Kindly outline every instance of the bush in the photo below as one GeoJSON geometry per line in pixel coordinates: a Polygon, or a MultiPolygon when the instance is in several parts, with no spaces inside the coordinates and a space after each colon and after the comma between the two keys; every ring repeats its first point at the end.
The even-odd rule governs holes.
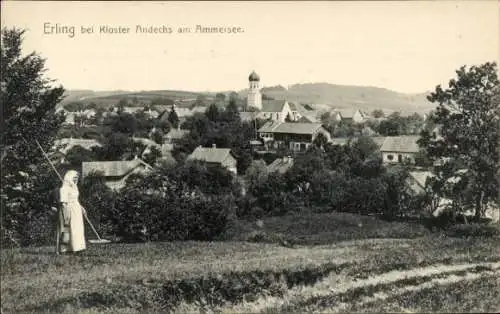
{"type": "Polygon", "coordinates": [[[172,183],[165,180],[162,188],[153,190],[148,187],[142,188],[144,182],[126,188],[117,199],[113,213],[116,218],[117,235],[127,241],[162,241],[185,240],[212,240],[224,232],[229,220],[230,215],[234,212],[235,203],[232,195],[204,195],[200,191],[187,188],[181,184],[172,183]]]}
{"type": "Polygon", "coordinates": [[[117,231],[116,228],[116,217],[113,209],[115,205],[116,194],[105,185],[103,178],[96,175],[90,175],[82,182],[80,190],[80,202],[85,208],[93,224],[101,236],[108,236],[115,235],[117,231]]]}
{"type": "Polygon", "coordinates": [[[499,226],[497,226],[490,224],[476,223],[471,224],[460,224],[451,226],[447,229],[446,234],[451,237],[459,237],[463,238],[468,237],[496,237],[500,236],[500,230],[499,226]]]}

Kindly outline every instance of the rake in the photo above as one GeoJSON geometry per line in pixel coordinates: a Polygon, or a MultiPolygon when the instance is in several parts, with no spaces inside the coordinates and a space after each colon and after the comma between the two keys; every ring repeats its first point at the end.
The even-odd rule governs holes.
{"type": "MultiPolygon", "coordinates": [[[[97,237],[97,239],[89,239],[88,242],[94,244],[104,244],[109,243],[112,241],[110,240],[101,238],[100,236],[93,225],[89,219],[87,215],[86,209],[82,206],[84,215],[83,215],[90,226],[94,233],[97,237]]],[[[35,141],[38,147],[41,151],[43,155],[51,166],[61,181],[63,183],[65,182],[64,181],[62,177],[57,170],[51,161],[46,153],[41,146],[39,142],[35,139],[35,141]]],[[[27,141],[23,138],[26,143],[27,141]]]]}

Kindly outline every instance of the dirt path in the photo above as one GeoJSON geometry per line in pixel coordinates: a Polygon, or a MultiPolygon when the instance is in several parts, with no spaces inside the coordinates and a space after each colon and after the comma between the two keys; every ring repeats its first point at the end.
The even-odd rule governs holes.
{"type": "MultiPolygon", "coordinates": [[[[423,289],[438,283],[443,284],[447,284],[479,277],[482,274],[470,273],[460,276],[452,274],[455,272],[472,270],[478,266],[483,266],[491,268],[494,273],[500,273],[500,262],[496,263],[478,263],[447,265],[437,265],[407,270],[398,270],[392,271],[365,279],[358,280],[352,277],[348,277],[344,274],[332,274],[320,282],[312,286],[306,287],[303,286],[291,288],[284,297],[268,297],[260,298],[256,301],[237,305],[222,309],[222,311],[227,313],[232,312],[246,313],[251,312],[266,312],[270,310],[280,312],[281,307],[292,304],[296,304],[297,300],[305,300],[315,297],[326,297],[341,294],[353,289],[371,286],[390,284],[405,279],[424,277],[436,275],[445,275],[450,274],[444,278],[436,278],[419,285],[408,286],[391,290],[390,294],[383,292],[376,294],[370,298],[366,297],[359,301],[365,303],[379,299],[383,299],[396,294],[401,294],[407,291],[423,289]]],[[[349,303],[341,303],[333,308],[328,308],[327,312],[332,312],[341,311],[353,302],[349,303]]]]}

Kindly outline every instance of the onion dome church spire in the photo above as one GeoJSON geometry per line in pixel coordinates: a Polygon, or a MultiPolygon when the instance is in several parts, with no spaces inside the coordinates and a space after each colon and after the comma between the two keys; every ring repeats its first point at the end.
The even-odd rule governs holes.
{"type": "Polygon", "coordinates": [[[260,91],[259,82],[260,84],[260,78],[258,74],[254,71],[248,76],[249,82],[249,90],[247,98],[247,106],[249,107],[253,107],[260,110],[262,109],[262,97],[260,91]]]}

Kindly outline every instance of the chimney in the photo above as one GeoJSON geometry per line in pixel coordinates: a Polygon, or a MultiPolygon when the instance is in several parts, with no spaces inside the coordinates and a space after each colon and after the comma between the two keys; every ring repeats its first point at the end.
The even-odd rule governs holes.
{"type": "Polygon", "coordinates": [[[212,148],[215,149],[216,148],[216,144],[212,144],[212,148]]]}

